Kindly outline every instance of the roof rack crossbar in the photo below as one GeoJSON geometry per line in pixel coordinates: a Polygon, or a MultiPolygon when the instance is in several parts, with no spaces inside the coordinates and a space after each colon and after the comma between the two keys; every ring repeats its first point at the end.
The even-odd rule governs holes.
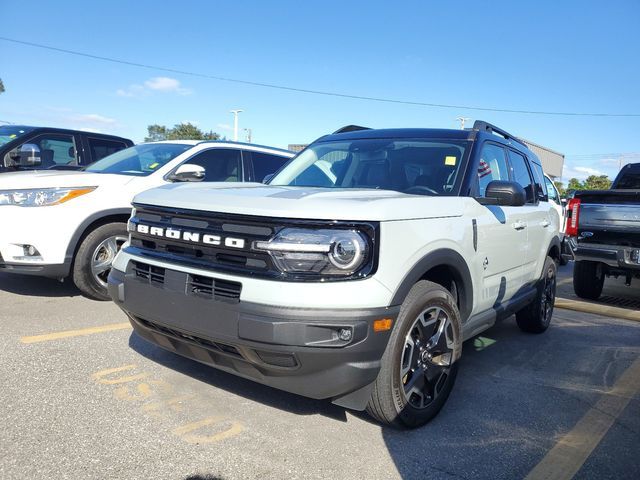
{"type": "Polygon", "coordinates": [[[347,125],[333,132],[333,134],[345,133],[355,131],[363,130],[367,130],[371,129],[370,127],[366,127],[355,125],[347,125]]]}
{"type": "Polygon", "coordinates": [[[496,133],[504,137],[505,139],[512,140],[526,147],[526,144],[522,140],[515,136],[487,122],[480,120],[476,120],[473,125],[473,129],[481,131],[486,131],[492,133],[496,133]]]}

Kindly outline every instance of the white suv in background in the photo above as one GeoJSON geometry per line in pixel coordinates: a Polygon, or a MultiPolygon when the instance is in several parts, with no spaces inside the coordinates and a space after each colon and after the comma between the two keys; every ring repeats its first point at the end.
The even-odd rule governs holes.
{"type": "Polygon", "coordinates": [[[128,236],[126,223],[131,213],[131,200],[136,194],[153,187],[184,181],[225,182],[262,181],[264,177],[276,171],[294,154],[286,150],[241,143],[221,141],[167,141],[137,145],[111,155],[89,166],[83,171],[59,171],[53,170],[7,173],[0,175],[0,271],[63,278],[70,276],[84,295],[95,299],[108,300],[106,282],[112,260],[128,236]]]}

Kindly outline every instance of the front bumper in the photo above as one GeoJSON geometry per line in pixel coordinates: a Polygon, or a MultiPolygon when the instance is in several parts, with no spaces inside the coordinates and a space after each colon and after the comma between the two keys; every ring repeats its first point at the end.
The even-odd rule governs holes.
{"type": "Polygon", "coordinates": [[[400,307],[361,309],[332,309],[277,307],[242,301],[240,291],[237,298],[207,296],[192,288],[192,275],[175,270],[163,269],[161,282],[156,278],[140,276],[133,262],[129,262],[126,273],[112,268],[108,286],[111,297],[127,314],[136,332],[145,339],[168,350],[217,368],[285,391],[317,399],[329,398],[339,405],[361,410],[366,406],[371,385],[378,375],[381,358],[386,348],[391,330],[373,333],[373,320],[389,318],[395,323],[400,307]],[[340,330],[351,332],[351,340],[340,339],[340,330]]]}

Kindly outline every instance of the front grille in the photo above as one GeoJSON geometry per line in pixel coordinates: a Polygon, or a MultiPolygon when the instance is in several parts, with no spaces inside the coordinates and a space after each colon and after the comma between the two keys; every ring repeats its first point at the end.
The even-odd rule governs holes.
{"type": "Polygon", "coordinates": [[[237,282],[228,281],[196,275],[189,275],[187,282],[187,290],[189,294],[221,301],[229,300],[234,301],[240,299],[241,288],[241,284],[237,282]]]}
{"type": "Polygon", "coordinates": [[[133,272],[137,279],[145,280],[151,284],[163,285],[165,278],[165,269],[160,267],[155,266],[140,262],[133,262],[133,272]]]}
{"type": "Polygon", "coordinates": [[[197,344],[205,348],[236,357],[242,358],[242,356],[235,346],[212,341],[176,330],[141,318],[136,316],[134,319],[147,328],[167,336],[182,340],[186,340],[197,344]]]}
{"type": "MultiPolygon", "coordinates": [[[[276,267],[270,253],[252,248],[257,241],[268,241],[284,228],[328,228],[359,229],[371,239],[373,260],[368,271],[358,273],[363,277],[375,273],[378,246],[376,239],[379,226],[378,222],[352,222],[348,221],[287,219],[209,212],[134,204],[136,214],[129,220],[132,228],[130,245],[125,250],[139,258],[153,259],[172,264],[217,272],[223,272],[235,275],[293,281],[314,281],[320,279],[309,275],[284,273],[276,267]]],[[[195,280],[192,293],[198,295],[211,295],[211,285],[195,280]]],[[[226,287],[221,287],[220,297],[224,297],[226,287]]],[[[344,280],[348,279],[336,277],[322,280],[344,280]]]]}

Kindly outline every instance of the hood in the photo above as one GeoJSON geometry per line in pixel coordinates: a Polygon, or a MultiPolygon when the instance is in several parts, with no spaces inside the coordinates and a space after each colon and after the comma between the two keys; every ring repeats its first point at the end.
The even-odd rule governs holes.
{"type": "Polygon", "coordinates": [[[254,183],[231,186],[227,183],[216,183],[186,184],[168,184],[140,193],[134,199],[135,203],[184,209],[270,217],[328,220],[380,221],[426,218],[452,217],[462,215],[461,202],[452,202],[450,197],[435,197],[412,195],[386,190],[362,189],[337,189],[279,186],[270,186],[254,183]]]}
{"type": "Polygon", "coordinates": [[[47,170],[34,170],[30,171],[9,172],[0,174],[0,190],[65,187],[100,186],[114,185],[119,186],[125,185],[138,177],[113,174],[102,174],[79,171],[47,170]]]}

